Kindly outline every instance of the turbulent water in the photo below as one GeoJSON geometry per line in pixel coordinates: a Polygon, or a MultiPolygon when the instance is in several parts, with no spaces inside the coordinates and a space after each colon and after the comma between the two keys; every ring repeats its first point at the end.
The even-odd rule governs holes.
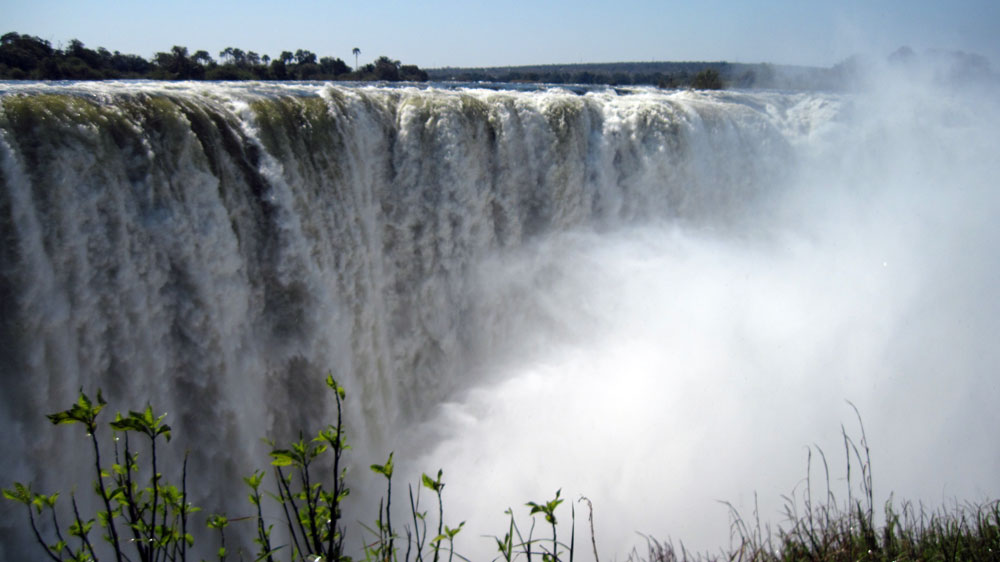
{"type": "MultiPolygon", "coordinates": [[[[81,434],[49,425],[42,414],[65,408],[79,392],[102,388],[113,409],[136,409],[148,402],[168,414],[178,448],[191,448],[193,497],[206,511],[249,512],[238,477],[269,462],[260,437],[287,438],[329,420],[333,410],[322,376],[331,372],[348,388],[347,420],[355,465],[365,467],[395,449],[400,481],[444,468],[448,523],[470,520],[458,547],[474,560],[493,557],[490,536],[506,532],[504,509],[551,497],[558,487],[574,504],[581,494],[592,499],[601,558],[622,556],[647,533],[705,550],[726,546],[726,501],[751,511],[756,490],[763,519],[778,521],[777,500],[805,476],[805,445],[821,444],[837,480],[840,423],[856,430],[849,399],[861,410],[872,447],[877,492],[921,499],[979,499],[1000,494],[1000,445],[996,444],[1000,310],[997,213],[997,106],[993,97],[926,85],[848,95],[634,91],[493,91],[472,89],[138,83],[3,85],[0,105],[0,373],[2,377],[0,474],[50,491],[89,462],[81,434]]],[[[4,505],[0,556],[11,561],[35,552],[21,515],[4,505]]],[[[357,521],[376,518],[378,480],[361,468],[351,472],[357,521]]]]}

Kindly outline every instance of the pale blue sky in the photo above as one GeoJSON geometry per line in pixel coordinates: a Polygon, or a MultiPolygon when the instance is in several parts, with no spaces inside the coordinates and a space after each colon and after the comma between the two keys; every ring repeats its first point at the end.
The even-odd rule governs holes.
{"type": "Polygon", "coordinates": [[[274,56],[283,50],[309,49],[321,56],[336,56],[353,65],[352,47],[360,47],[362,64],[382,55],[427,68],[446,66],[493,66],[555,63],[677,60],[720,60],[829,66],[857,52],[884,55],[904,44],[919,52],[933,48],[968,51],[985,55],[1000,67],[1000,0],[844,0],[840,1],[782,0],[747,2],[732,0],[703,0],[698,2],[625,0],[599,2],[584,0],[478,2],[427,0],[422,2],[289,0],[284,2],[188,0],[0,0],[0,32],[15,31],[43,37],[58,46],[76,37],[92,48],[101,47],[147,57],[176,45],[208,50],[215,58],[227,45],[274,56]]]}

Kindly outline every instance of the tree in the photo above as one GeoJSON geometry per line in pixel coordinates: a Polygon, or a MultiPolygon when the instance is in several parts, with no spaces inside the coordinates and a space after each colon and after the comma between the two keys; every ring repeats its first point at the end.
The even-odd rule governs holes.
{"type": "Polygon", "coordinates": [[[399,73],[400,61],[393,60],[386,56],[380,56],[375,63],[375,70],[376,80],[397,81],[400,79],[399,73]]]}
{"type": "Polygon", "coordinates": [[[227,47],[219,53],[220,57],[224,59],[224,64],[233,64],[237,66],[244,66],[247,62],[247,54],[242,49],[231,47],[227,47]]]}
{"type": "Polygon", "coordinates": [[[126,76],[145,76],[150,72],[152,65],[145,59],[137,55],[127,54],[123,54],[116,50],[112,55],[110,64],[114,71],[126,76]]]}
{"type": "Polygon", "coordinates": [[[204,50],[197,50],[191,57],[192,61],[202,65],[209,65],[214,62],[212,58],[208,52],[204,50]]]}
{"type": "Polygon", "coordinates": [[[705,69],[697,73],[692,80],[691,87],[695,89],[710,89],[717,90],[723,88],[723,84],[718,71],[710,68],[709,69],[705,69]]]}
{"type": "Polygon", "coordinates": [[[401,80],[410,81],[416,81],[423,82],[429,79],[427,72],[420,69],[415,65],[403,65],[399,67],[400,78],[401,80]]]}
{"type": "Polygon", "coordinates": [[[105,62],[101,55],[96,51],[86,48],[82,41],[73,38],[63,52],[64,57],[60,64],[63,70],[59,73],[68,78],[87,79],[95,79],[105,77],[103,70],[105,66],[105,62]]]}
{"type": "Polygon", "coordinates": [[[358,56],[360,55],[361,51],[359,48],[355,47],[352,51],[356,59],[355,71],[357,72],[359,68],[358,61],[358,56]]]}
{"type": "Polygon", "coordinates": [[[237,66],[245,66],[247,62],[247,54],[243,50],[235,47],[232,51],[232,55],[233,61],[237,66]]]}
{"type": "Polygon", "coordinates": [[[200,79],[204,77],[204,68],[193,60],[188,54],[188,48],[181,46],[174,46],[169,53],[159,52],[154,55],[154,64],[159,67],[163,74],[172,79],[200,79]]]}
{"type": "Polygon", "coordinates": [[[54,55],[54,50],[48,41],[29,35],[12,32],[0,36],[0,63],[12,69],[20,69],[23,73],[22,78],[29,78],[28,74],[41,67],[44,61],[54,55]]]}
{"type": "Polygon", "coordinates": [[[348,73],[350,70],[346,63],[338,58],[328,57],[324,57],[320,59],[319,63],[322,73],[326,75],[336,76],[348,73]]]}
{"type": "Polygon", "coordinates": [[[317,55],[307,50],[299,49],[294,53],[294,58],[297,64],[315,64],[317,61],[317,55]]]}
{"type": "Polygon", "coordinates": [[[270,65],[270,69],[272,77],[277,80],[284,80],[288,78],[286,64],[282,58],[272,59],[270,65]]]}

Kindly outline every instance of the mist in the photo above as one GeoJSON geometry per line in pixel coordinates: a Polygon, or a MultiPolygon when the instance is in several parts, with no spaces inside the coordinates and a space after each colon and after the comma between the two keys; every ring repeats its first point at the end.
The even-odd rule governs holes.
{"type": "MultiPolygon", "coordinates": [[[[485,311],[483,357],[466,376],[473,383],[436,408],[429,422],[407,433],[398,445],[408,481],[443,468],[446,524],[468,521],[455,549],[474,561],[493,557],[495,546],[489,537],[506,534],[509,506],[523,529],[529,525],[527,501],[549,500],[558,488],[568,503],[561,507],[562,537],[568,537],[569,503],[576,504],[577,553],[590,558],[584,496],[593,502],[597,546],[602,559],[621,559],[647,536],[682,542],[688,550],[716,552],[730,544],[728,502],[749,519],[757,508],[763,525],[783,524],[782,495],[802,495],[811,448],[814,494],[826,489],[819,451],[827,456],[831,489],[841,503],[847,495],[843,431],[857,443],[863,434],[851,404],[858,408],[870,446],[876,511],[889,496],[936,507],[1000,495],[999,402],[1000,275],[997,177],[1000,115],[994,85],[956,82],[948,67],[912,64],[871,67],[861,91],[844,96],[835,117],[801,134],[788,182],[745,216],[722,222],[661,221],[604,231],[578,230],[553,236],[485,260],[476,267],[476,300],[485,311]]],[[[549,532],[541,519],[535,536],[549,532]]]]}

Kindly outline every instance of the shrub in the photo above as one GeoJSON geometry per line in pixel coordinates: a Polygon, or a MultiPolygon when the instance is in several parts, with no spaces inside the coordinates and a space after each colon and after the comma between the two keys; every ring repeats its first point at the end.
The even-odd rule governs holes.
{"type": "Polygon", "coordinates": [[[693,78],[690,86],[695,89],[699,89],[714,90],[723,89],[723,84],[719,72],[714,69],[704,69],[696,74],[693,78]]]}

